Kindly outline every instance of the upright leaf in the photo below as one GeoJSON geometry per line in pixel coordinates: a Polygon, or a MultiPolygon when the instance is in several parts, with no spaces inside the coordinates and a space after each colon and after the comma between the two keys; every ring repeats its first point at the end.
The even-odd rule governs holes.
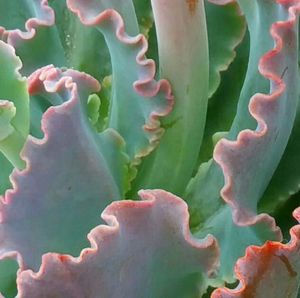
{"type": "Polygon", "coordinates": [[[154,149],[163,132],[158,119],[166,115],[171,111],[173,102],[169,85],[166,80],[154,81],[155,69],[154,61],[145,58],[145,53],[147,49],[147,41],[145,37],[138,34],[138,27],[132,2],[129,0],[123,2],[117,1],[96,1],[92,0],[84,4],[80,1],[76,0],[68,0],[68,6],[72,12],[78,15],[82,23],[88,26],[93,26],[99,30],[104,36],[110,52],[113,76],[112,81],[112,96],[110,110],[108,118],[108,126],[118,131],[125,140],[127,152],[133,164],[139,163],[141,158],[154,149]]]}
{"type": "Polygon", "coordinates": [[[202,139],[206,113],[208,94],[208,45],[204,7],[203,1],[187,1],[153,0],[152,4],[157,32],[161,76],[169,80],[172,86],[176,104],[171,115],[162,121],[166,131],[157,149],[147,158],[142,162],[137,178],[134,184],[134,192],[141,187],[156,188],[162,188],[178,194],[182,193],[187,182],[191,177],[197,158],[202,139]]]}

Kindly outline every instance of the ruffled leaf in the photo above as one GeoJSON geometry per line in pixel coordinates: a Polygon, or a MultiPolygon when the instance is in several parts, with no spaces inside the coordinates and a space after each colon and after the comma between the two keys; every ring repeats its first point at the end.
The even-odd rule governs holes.
{"type": "Polygon", "coordinates": [[[297,107],[299,91],[298,86],[298,66],[293,62],[298,60],[297,52],[298,36],[297,16],[300,5],[295,1],[288,1],[285,8],[289,13],[288,19],[284,22],[273,23],[270,31],[275,43],[274,49],[262,57],[259,66],[260,73],[271,81],[270,94],[257,94],[252,97],[249,106],[250,113],[257,120],[258,125],[255,131],[245,130],[239,133],[236,141],[221,140],[217,145],[214,154],[215,159],[223,169],[225,178],[225,185],[222,191],[222,196],[226,202],[230,204],[233,209],[233,215],[234,221],[244,225],[250,223],[256,215],[258,203],[275,170],[286,147],[294,122],[297,107]]]}
{"type": "Polygon", "coordinates": [[[98,82],[87,75],[70,70],[63,72],[50,66],[33,73],[29,79],[30,83],[29,89],[32,94],[42,92],[52,102],[56,101],[61,104],[49,108],[42,118],[42,127],[45,137],[41,140],[29,136],[21,155],[27,162],[27,167],[22,171],[14,171],[11,178],[14,188],[6,192],[0,206],[1,219],[0,230],[0,249],[1,257],[17,255],[21,269],[30,268],[39,269],[42,254],[50,251],[77,254],[86,246],[86,235],[91,228],[98,224],[98,216],[107,204],[114,200],[122,199],[126,160],[122,152],[123,143],[118,134],[110,129],[98,135],[91,126],[86,112],[88,93],[97,91],[99,87],[98,82]]]}
{"type": "MultiPolygon", "coordinates": [[[[221,259],[225,260],[221,267],[221,276],[226,277],[226,281],[233,282],[229,274],[233,265],[232,260],[240,257],[247,244],[257,237],[257,240],[252,244],[260,245],[267,240],[280,240],[280,233],[272,218],[264,213],[257,216],[257,204],[272,176],[286,146],[292,127],[297,107],[298,89],[298,69],[294,62],[297,58],[297,25],[295,13],[295,2],[287,1],[283,7],[274,1],[269,2],[261,1],[252,2],[240,0],[240,5],[246,16],[250,33],[250,45],[257,44],[250,47],[249,66],[241,93],[236,116],[230,131],[226,137],[230,140],[234,140],[240,131],[244,129],[239,136],[237,141],[229,141],[221,140],[217,145],[214,157],[222,167],[224,171],[226,185],[222,194],[225,200],[233,209],[233,223],[236,230],[241,229],[244,240],[236,243],[234,233],[230,233],[231,237],[218,237],[221,248],[221,259]],[[268,91],[267,83],[258,72],[255,66],[264,50],[269,50],[260,61],[259,68],[260,72],[271,81],[270,94],[257,94],[252,98],[253,93],[257,91],[268,91]],[[234,252],[240,251],[230,260],[226,257],[226,247],[242,244],[234,252]],[[248,112],[248,102],[251,97],[251,103],[248,112]],[[257,40],[257,36],[262,38],[261,43],[257,40]],[[253,123],[256,118],[259,123],[256,131],[257,122],[253,123]],[[270,51],[275,41],[275,48],[270,51]],[[269,28],[273,24],[270,33],[269,28]]],[[[222,171],[214,161],[201,166],[198,173],[188,186],[186,194],[186,198],[191,208],[192,216],[192,223],[195,227],[195,231],[200,231],[203,227],[213,234],[218,234],[225,222],[219,216],[225,208],[219,198],[219,192],[224,184],[222,171]],[[215,223],[212,227],[210,223],[215,223]]],[[[230,227],[231,217],[228,221],[228,227],[230,227]]]]}
{"type": "Polygon", "coordinates": [[[1,39],[12,45],[16,47],[18,44],[20,42],[31,39],[35,36],[37,27],[42,26],[49,26],[53,25],[54,21],[54,14],[52,9],[48,5],[48,0],[17,1],[13,0],[11,1],[1,1],[0,8],[2,12],[11,12],[9,13],[2,13],[0,17],[0,33],[1,39]]]}
{"type": "Polygon", "coordinates": [[[112,84],[112,98],[108,120],[108,126],[116,130],[121,134],[125,141],[128,154],[134,164],[138,163],[141,157],[145,156],[155,147],[163,132],[159,124],[158,118],[166,115],[171,111],[173,100],[170,91],[170,85],[164,80],[158,81],[154,81],[155,67],[154,61],[145,59],[145,53],[147,49],[147,41],[143,35],[137,35],[138,27],[132,3],[128,0],[127,7],[124,2],[114,1],[108,3],[105,1],[89,1],[83,5],[82,1],[74,0],[70,0],[66,2],[71,11],[78,15],[82,23],[88,26],[93,26],[99,30],[104,36],[110,52],[112,67],[113,79],[112,84]]]}
{"type": "Polygon", "coordinates": [[[210,236],[201,241],[192,237],[189,231],[187,206],[182,200],[169,193],[160,190],[140,191],[143,201],[139,202],[129,201],[115,202],[105,209],[102,216],[108,225],[101,225],[92,230],[88,237],[91,243],[91,248],[84,249],[78,259],[67,255],[48,254],[44,256],[42,266],[39,272],[24,271],[18,275],[19,296],[23,298],[46,297],[50,296],[61,297],[100,297],[104,298],[121,297],[144,297],[150,295],[154,297],[200,297],[207,287],[207,278],[215,271],[217,264],[218,249],[214,238],[210,236]]]}
{"type": "MultiPolygon", "coordinates": [[[[300,260],[299,256],[300,244],[300,224],[292,228],[290,232],[291,236],[290,242],[286,244],[268,241],[262,247],[252,246],[246,249],[246,255],[237,262],[235,271],[240,283],[236,289],[231,290],[224,288],[216,290],[212,295],[213,298],[261,297],[268,297],[280,298],[285,297],[296,298],[299,290],[300,278],[300,260]]],[[[295,218],[300,219],[300,209],[295,210],[295,218]]]]}

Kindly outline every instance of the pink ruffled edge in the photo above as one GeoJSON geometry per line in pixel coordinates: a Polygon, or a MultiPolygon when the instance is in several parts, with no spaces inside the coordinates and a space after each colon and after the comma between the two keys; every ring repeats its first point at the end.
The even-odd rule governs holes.
{"type": "Polygon", "coordinates": [[[221,191],[221,195],[225,202],[231,206],[233,213],[233,219],[236,224],[243,226],[254,225],[260,222],[266,222],[276,234],[278,239],[282,239],[281,231],[276,225],[275,220],[267,214],[251,215],[244,211],[242,207],[239,206],[239,202],[235,201],[233,194],[234,177],[232,174],[231,167],[222,161],[223,148],[229,147],[239,151],[243,144],[247,143],[252,139],[257,139],[264,138],[268,130],[266,123],[263,117],[256,108],[257,103],[261,101],[268,102],[272,102],[277,101],[280,96],[284,93],[286,87],[281,73],[274,73],[269,70],[269,65],[272,59],[281,53],[283,42],[280,32],[280,28],[289,28],[295,25],[296,19],[296,14],[300,9],[300,3],[296,0],[276,0],[278,4],[288,7],[289,15],[287,21],[276,22],[272,26],[270,30],[271,35],[275,42],[275,47],[264,55],[260,60],[258,68],[260,73],[269,80],[274,82],[276,86],[272,94],[255,94],[252,98],[249,105],[249,111],[252,116],[258,123],[258,128],[255,132],[249,129],[242,130],[238,135],[236,141],[230,141],[226,139],[220,140],[217,144],[214,151],[214,160],[219,164],[223,171],[225,180],[225,184],[221,191]],[[244,220],[240,220],[242,216],[244,220]]]}
{"type": "MultiPolygon", "coordinates": [[[[292,227],[290,231],[291,239],[289,243],[285,244],[278,242],[267,241],[263,246],[249,246],[246,250],[246,255],[238,260],[235,267],[235,273],[240,282],[236,289],[220,288],[214,291],[211,298],[229,298],[248,297],[249,293],[254,295],[256,285],[263,276],[263,272],[268,269],[264,266],[264,262],[275,255],[282,259],[291,277],[297,275],[297,274],[292,267],[286,255],[294,253],[300,250],[300,224],[292,227]]],[[[293,212],[294,218],[300,223],[300,207],[293,212]]]]}
{"type": "MultiPolygon", "coordinates": [[[[43,139],[39,139],[29,136],[20,155],[22,159],[26,162],[26,166],[24,170],[14,169],[10,177],[12,188],[6,191],[4,196],[0,196],[1,203],[0,208],[0,223],[5,222],[5,215],[2,208],[6,205],[13,204],[12,200],[14,196],[19,190],[17,182],[17,177],[22,176],[26,176],[31,169],[31,164],[30,159],[26,155],[27,146],[42,146],[48,142],[48,134],[47,123],[51,119],[53,114],[58,113],[64,113],[66,109],[71,108],[78,103],[78,91],[76,82],[81,81],[84,87],[91,92],[96,92],[100,90],[100,85],[97,80],[87,74],[72,70],[68,70],[63,72],[52,65],[49,65],[35,71],[28,79],[28,89],[31,94],[42,92],[46,89],[48,91],[58,91],[64,88],[70,91],[70,99],[59,106],[52,106],[43,114],[41,125],[44,135],[43,139]],[[47,81],[56,80],[58,81],[54,84],[43,84],[47,81]]],[[[16,260],[22,271],[25,267],[22,256],[16,251],[2,253],[1,254],[0,261],[8,258],[16,260]]]]}
{"type": "Polygon", "coordinates": [[[29,40],[35,37],[37,28],[41,26],[45,26],[48,27],[54,25],[55,21],[55,17],[53,9],[48,5],[48,0],[40,0],[40,11],[41,15],[31,18],[26,21],[25,26],[26,31],[22,31],[19,29],[7,30],[3,27],[0,27],[0,35],[1,39],[5,41],[12,46],[17,47],[19,42],[22,40],[29,40]]]}
{"type": "Polygon", "coordinates": [[[165,109],[160,112],[155,111],[150,114],[148,122],[143,127],[144,131],[150,134],[149,140],[150,142],[150,146],[141,151],[136,154],[134,164],[138,164],[140,159],[141,158],[149,154],[157,145],[162,135],[163,130],[160,126],[159,118],[169,115],[173,109],[174,101],[170,84],[167,80],[163,79],[156,81],[155,78],[156,68],[154,60],[150,59],[147,59],[145,55],[148,49],[148,42],[144,35],[139,34],[134,37],[129,36],[125,31],[125,25],[122,17],[115,9],[107,9],[95,16],[91,17],[86,16],[81,10],[82,9],[76,7],[74,0],[67,0],[67,5],[70,11],[77,15],[82,23],[87,26],[100,26],[107,22],[111,22],[115,30],[115,34],[118,40],[122,43],[130,46],[134,45],[140,49],[136,57],[136,63],[145,70],[145,75],[141,76],[133,84],[134,90],[141,96],[151,99],[161,92],[164,94],[168,104],[165,109]]]}
{"type": "MultiPolygon", "coordinates": [[[[213,257],[207,260],[204,271],[209,278],[214,276],[219,266],[219,247],[216,239],[211,235],[206,236],[203,240],[196,239],[192,235],[189,228],[189,217],[188,208],[185,202],[177,196],[165,191],[157,189],[158,190],[140,190],[138,193],[142,201],[134,201],[128,200],[120,201],[116,201],[112,203],[102,212],[101,216],[108,225],[100,225],[91,230],[87,237],[91,245],[91,247],[83,249],[78,257],[74,257],[66,254],[48,253],[42,256],[42,263],[38,272],[34,272],[31,270],[19,271],[17,279],[18,288],[20,297],[23,297],[22,283],[24,279],[42,280],[47,273],[47,267],[52,267],[51,263],[56,260],[60,263],[64,263],[66,265],[71,263],[79,265],[89,260],[90,257],[101,252],[101,245],[99,245],[99,240],[114,237],[119,237],[120,225],[118,221],[117,216],[121,209],[126,209],[131,208],[147,210],[153,208],[153,206],[161,201],[164,205],[169,203],[173,208],[181,210],[179,212],[181,219],[181,232],[185,241],[190,246],[198,250],[209,250],[213,257]],[[160,195],[164,198],[159,198],[160,195]]],[[[56,261],[52,266],[55,266],[56,261]]]]}

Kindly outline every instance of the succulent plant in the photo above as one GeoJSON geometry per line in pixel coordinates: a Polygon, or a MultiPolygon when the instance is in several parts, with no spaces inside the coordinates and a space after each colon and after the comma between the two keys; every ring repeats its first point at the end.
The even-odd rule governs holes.
{"type": "Polygon", "coordinates": [[[298,59],[299,47],[298,17],[300,10],[300,0],[147,0],[0,0],[0,9],[0,291],[4,297],[115,298],[273,297],[297,297],[300,281],[300,210],[299,203],[300,177],[300,129],[298,59]]]}

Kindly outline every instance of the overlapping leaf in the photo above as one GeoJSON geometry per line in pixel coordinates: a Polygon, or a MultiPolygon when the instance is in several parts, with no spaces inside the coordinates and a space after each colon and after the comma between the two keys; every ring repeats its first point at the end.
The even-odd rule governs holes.
{"type": "Polygon", "coordinates": [[[124,145],[119,135],[110,129],[98,135],[91,126],[86,111],[87,98],[90,92],[96,92],[99,88],[98,82],[87,75],[72,71],[63,72],[49,66],[35,72],[30,78],[29,89],[31,94],[42,92],[54,104],[54,100],[60,104],[47,109],[41,124],[45,137],[41,140],[29,136],[21,155],[26,161],[27,165],[24,171],[15,170],[12,175],[13,189],[6,192],[5,197],[1,200],[0,249],[1,258],[17,254],[21,269],[28,268],[39,269],[42,254],[50,251],[77,254],[86,246],[86,233],[99,222],[98,215],[110,201],[122,199],[126,161],[121,149],[124,145]]]}
{"type": "MultiPolygon", "coordinates": [[[[270,296],[276,298],[288,297],[291,298],[296,298],[299,290],[300,278],[300,260],[299,256],[300,246],[300,225],[296,225],[290,230],[291,238],[290,243],[284,244],[276,242],[266,242],[262,247],[252,246],[246,249],[246,255],[237,262],[235,271],[240,283],[236,289],[231,290],[224,288],[219,289],[214,292],[212,296],[214,298],[258,297],[257,298],[270,296]]],[[[294,214],[296,219],[300,220],[300,209],[296,209],[294,214]]]]}
{"type": "Polygon", "coordinates": [[[201,241],[192,237],[189,231],[187,205],[179,198],[162,190],[140,191],[143,202],[129,201],[115,202],[105,209],[102,216],[108,225],[101,225],[92,230],[88,237],[91,243],[91,248],[84,249],[78,258],[73,258],[67,255],[48,254],[44,256],[42,266],[39,272],[24,271],[18,275],[19,297],[23,298],[48,297],[96,297],[109,298],[130,297],[135,298],[151,296],[156,297],[200,297],[207,287],[207,278],[213,274],[216,268],[218,251],[214,238],[210,236],[201,241]]]}
{"type": "Polygon", "coordinates": [[[71,11],[78,15],[82,23],[88,26],[93,26],[99,30],[104,36],[110,52],[113,76],[112,87],[112,96],[110,110],[108,120],[108,127],[114,128],[121,134],[125,141],[128,154],[134,164],[138,163],[140,158],[148,154],[155,147],[163,132],[158,119],[166,115],[171,111],[173,102],[169,85],[166,80],[154,81],[155,67],[154,61],[145,59],[145,53],[147,49],[147,41],[143,35],[138,35],[138,27],[132,2],[128,0],[127,2],[111,1],[108,3],[105,1],[90,1],[84,4],[80,1],[75,0],[71,0],[66,2],[71,11]]]}
{"type": "Polygon", "coordinates": [[[24,144],[26,138],[29,132],[29,96],[27,90],[26,80],[22,78],[19,72],[22,65],[20,59],[16,57],[14,49],[7,44],[1,41],[0,44],[0,63],[1,67],[0,80],[0,144],[1,164],[3,169],[0,182],[2,191],[6,188],[2,186],[8,184],[7,176],[11,169],[10,163],[19,168],[24,168],[24,163],[20,158],[19,154],[24,144]]]}
{"type": "Polygon", "coordinates": [[[258,245],[269,239],[280,239],[280,233],[275,227],[273,219],[265,214],[256,215],[257,204],[272,176],[286,146],[294,120],[298,96],[298,83],[297,65],[293,62],[297,60],[297,24],[295,15],[297,2],[289,1],[282,6],[274,1],[265,2],[261,1],[238,1],[246,16],[250,33],[250,49],[249,66],[237,109],[237,113],[230,131],[226,137],[230,140],[234,140],[241,129],[254,129],[241,132],[236,141],[222,141],[217,144],[214,157],[220,164],[224,171],[226,184],[222,195],[233,209],[234,220],[227,219],[227,238],[221,232],[225,219],[220,214],[230,215],[227,205],[225,208],[219,199],[219,192],[223,185],[222,171],[218,167],[215,162],[201,166],[197,175],[188,187],[186,197],[191,206],[193,223],[201,236],[201,229],[218,234],[221,248],[223,264],[221,272],[228,282],[234,281],[229,277],[233,266],[233,261],[243,254],[244,249],[253,241],[258,245]],[[252,98],[255,92],[268,92],[268,86],[255,67],[262,55],[267,52],[259,64],[259,71],[271,81],[270,94],[257,94],[252,98]],[[233,251],[231,260],[226,259],[226,248],[236,245],[233,251]],[[244,240],[238,242],[234,241],[238,229],[244,240]],[[259,124],[255,132],[255,126],[254,118],[259,124]],[[257,35],[264,39],[257,43],[257,35]],[[270,50],[275,39],[275,48],[270,50]],[[248,103],[251,98],[251,104],[248,112],[248,103]],[[210,210],[206,209],[209,203],[210,210]],[[240,227],[235,224],[245,226],[240,227]]]}

